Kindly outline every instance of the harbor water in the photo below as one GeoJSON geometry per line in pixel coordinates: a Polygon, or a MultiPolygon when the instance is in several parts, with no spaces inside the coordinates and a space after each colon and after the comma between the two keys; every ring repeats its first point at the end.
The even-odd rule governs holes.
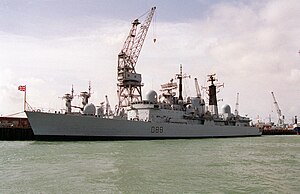
{"type": "Polygon", "coordinates": [[[130,141],[56,142],[20,141],[0,141],[0,193],[300,193],[300,136],[290,136],[270,136],[239,138],[186,139],[172,140],[130,141]]]}

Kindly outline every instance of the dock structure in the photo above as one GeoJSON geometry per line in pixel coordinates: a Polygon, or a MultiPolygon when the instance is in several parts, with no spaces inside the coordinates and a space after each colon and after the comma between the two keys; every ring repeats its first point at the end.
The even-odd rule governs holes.
{"type": "Polygon", "coordinates": [[[30,129],[20,128],[0,128],[0,140],[8,140],[12,141],[17,140],[35,140],[35,138],[33,132],[31,128],[30,129]]]}
{"type": "Polygon", "coordinates": [[[262,135],[297,135],[297,132],[295,130],[289,129],[284,129],[282,128],[278,129],[274,128],[276,129],[263,129],[262,131],[262,135]]]}
{"type": "Polygon", "coordinates": [[[0,140],[34,140],[35,138],[32,130],[28,120],[27,118],[7,117],[0,117],[0,140]]]}
{"type": "Polygon", "coordinates": [[[289,128],[285,127],[275,126],[274,127],[272,123],[263,123],[261,122],[254,125],[262,131],[262,135],[297,135],[297,132],[295,128],[293,130],[292,126],[289,126],[289,128]]]}

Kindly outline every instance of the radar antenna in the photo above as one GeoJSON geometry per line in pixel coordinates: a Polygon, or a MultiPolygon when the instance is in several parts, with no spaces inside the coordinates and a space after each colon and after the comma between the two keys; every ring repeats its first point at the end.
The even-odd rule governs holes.
{"type": "Polygon", "coordinates": [[[82,97],[82,102],[83,108],[87,103],[88,105],[88,100],[91,96],[91,82],[89,82],[88,92],[85,91],[80,93],[80,97],[82,97]]]}
{"type": "Polygon", "coordinates": [[[74,91],[73,86],[72,84],[71,94],[68,93],[63,96],[62,98],[65,99],[66,111],[66,113],[71,113],[72,110],[71,106],[72,108],[72,101],[74,97],[74,91]]]}

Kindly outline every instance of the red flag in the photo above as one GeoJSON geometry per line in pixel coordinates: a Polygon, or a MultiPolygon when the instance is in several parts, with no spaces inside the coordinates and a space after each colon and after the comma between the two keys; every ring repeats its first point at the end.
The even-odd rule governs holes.
{"type": "Polygon", "coordinates": [[[20,86],[19,85],[18,90],[22,91],[26,91],[26,85],[22,86],[20,86]]]}

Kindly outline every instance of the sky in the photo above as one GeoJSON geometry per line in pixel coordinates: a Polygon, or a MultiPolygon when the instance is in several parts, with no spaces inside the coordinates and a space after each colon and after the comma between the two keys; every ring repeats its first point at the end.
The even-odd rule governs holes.
{"type": "MultiPolygon", "coordinates": [[[[200,86],[208,86],[207,75],[216,73],[219,83],[224,83],[224,88],[220,88],[218,95],[220,107],[225,104],[229,104],[233,113],[235,108],[237,91],[239,95],[239,111],[241,115],[247,115],[255,121],[259,119],[268,122],[270,117],[274,122],[278,120],[271,92],[274,92],[277,102],[288,123],[292,123],[292,118],[296,115],[300,116],[300,21],[300,4],[298,0],[256,0],[248,1],[229,0],[225,1],[219,0],[130,0],[124,1],[116,0],[0,0],[0,115],[5,116],[23,111],[24,92],[18,91],[18,85],[27,85],[27,100],[31,107],[46,110],[56,110],[64,108],[64,103],[61,98],[65,93],[69,93],[73,84],[76,95],[87,90],[89,81],[91,82],[92,94],[90,101],[97,105],[104,101],[107,94],[112,107],[117,103],[116,83],[117,57],[130,30],[132,21],[145,13],[153,6],[157,8],[136,66],[137,72],[142,74],[143,84],[143,94],[152,89],[158,92],[161,84],[166,83],[177,74],[182,63],[184,73],[192,78],[184,80],[184,96],[196,96],[196,91],[193,78],[197,77],[200,86]],[[153,38],[158,39],[154,44],[153,38]]],[[[76,96],[73,105],[80,105],[80,99],[76,96]]]]}

